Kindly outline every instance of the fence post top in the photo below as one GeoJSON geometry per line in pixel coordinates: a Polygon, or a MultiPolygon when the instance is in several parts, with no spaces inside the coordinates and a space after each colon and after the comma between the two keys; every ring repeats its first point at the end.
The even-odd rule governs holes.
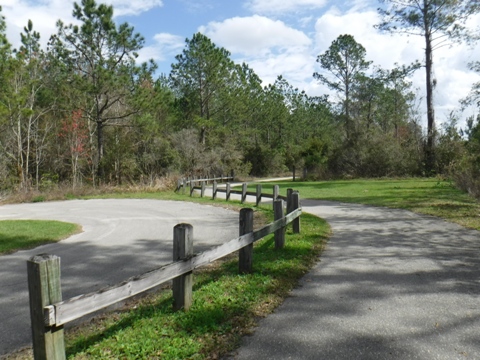
{"type": "Polygon", "coordinates": [[[194,227],[190,224],[186,223],[180,223],[174,226],[175,230],[177,228],[192,228],[194,227]]]}
{"type": "Polygon", "coordinates": [[[28,261],[36,263],[39,263],[53,260],[60,259],[60,257],[56,255],[49,254],[43,253],[44,254],[40,254],[32,256],[28,261]]]}
{"type": "Polygon", "coordinates": [[[253,212],[254,210],[250,208],[242,208],[240,211],[240,213],[246,213],[253,212]]]}

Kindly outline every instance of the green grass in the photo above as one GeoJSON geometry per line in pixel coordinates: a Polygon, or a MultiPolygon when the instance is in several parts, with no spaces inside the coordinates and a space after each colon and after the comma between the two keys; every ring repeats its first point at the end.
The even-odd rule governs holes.
{"type": "MultiPolygon", "coordinates": [[[[356,180],[309,182],[279,182],[281,194],[285,194],[287,188],[292,188],[300,191],[300,197],[304,198],[335,201],[405,209],[418,213],[436,216],[469,228],[480,230],[480,202],[457,189],[448,181],[433,178],[429,179],[376,180],[356,180]]],[[[263,192],[270,192],[273,185],[263,183],[263,192]]],[[[255,187],[251,184],[248,191],[253,191],[255,187]]]]}
{"type": "MultiPolygon", "coordinates": [[[[67,347],[68,358],[73,359],[100,358],[105,359],[138,359],[142,358],[155,359],[198,359],[215,358],[230,351],[236,347],[241,337],[251,329],[258,318],[266,315],[282,302],[301,276],[305,274],[317,260],[329,232],[329,227],[324,221],[308,214],[304,214],[301,219],[302,223],[302,234],[293,234],[287,230],[286,245],[284,249],[274,250],[273,236],[267,237],[255,244],[254,249],[253,273],[248,275],[238,275],[238,259],[234,256],[194,274],[194,304],[188,312],[173,312],[171,291],[165,291],[147,297],[136,304],[135,308],[111,314],[78,329],[68,336],[67,347]]],[[[272,214],[270,210],[257,210],[271,219],[272,214]]]]}
{"type": "Polygon", "coordinates": [[[75,224],[57,221],[29,220],[2,220],[0,223],[0,255],[10,253],[22,249],[29,249],[41,245],[58,241],[66,238],[76,233],[80,232],[81,228],[75,224]]]}

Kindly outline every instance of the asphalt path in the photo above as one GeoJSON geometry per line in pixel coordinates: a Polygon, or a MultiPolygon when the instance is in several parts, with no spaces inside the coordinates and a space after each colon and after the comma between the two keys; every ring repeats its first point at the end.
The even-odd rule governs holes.
{"type": "Polygon", "coordinates": [[[432,217],[417,215],[407,211],[311,200],[302,200],[303,210],[326,219],[332,227],[333,234],[316,267],[301,280],[300,284],[276,311],[261,321],[253,335],[245,337],[239,350],[228,358],[240,360],[261,359],[364,360],[406,359],[431,360],[480,359],[480,233],[432,217]]]}
{"type": "Polygon", "coordinates": [[[188,223],[193,225],[194,243],[194,252],[200,252],[238,236],[238,213],[218,207],[182,202],[154,200],[111,199],[103,200],[77,200],[28,204],[5,205],[0,207],[0,220],[11,219],[52,219],[80,224],[84,231],[58,243],[41,246],[31,250],[0,256],[0,356],[29,345],[31,341],[26,263],[30,257],[42,253],[54,254],[61,257],[62,289],[64,299],[101,289],[170,262],[172,258],[173,228],[178,223],[188,223]]]}

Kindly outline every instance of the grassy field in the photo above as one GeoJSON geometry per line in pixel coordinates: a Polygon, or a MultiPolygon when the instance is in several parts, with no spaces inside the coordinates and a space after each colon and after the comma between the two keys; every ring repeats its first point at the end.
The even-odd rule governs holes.
{"type": "MultiPolygon", "coordinates": [[[[457,189],[448,181],[436,179],[404,179],[400,180],[357,180],[313,182],[283,182],[279,183],[282,195],[285,194],[287,188],[292,188],[300,191],[300,197],[304,198],[335,201],[407,209],[417,213],[436,216],[469,228],[480,230],[480,202],[457,189]]],[[[270,184],[263,184],[264,192],[272,192],[270,184]]],[[[254,186],[250,184],[249,191],[254,191],[254,186]]]]}
{"type": "Polygon", "coordinates": [[[43,244],[59,241],[81,231],[81,229],[78,225],[74,224],[57,221],[25,220],[4,220],[0,222],[0,255],[7,254],[17,250],[33,248],[43,244]]]}

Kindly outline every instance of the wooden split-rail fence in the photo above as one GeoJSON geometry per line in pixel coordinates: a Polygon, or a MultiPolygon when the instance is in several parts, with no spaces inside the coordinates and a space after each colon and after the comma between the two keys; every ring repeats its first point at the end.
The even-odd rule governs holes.
{"type": "Polygon", "coordinates": [[[217,183],[225,183],[231,181],[233,182],[235,178],[234,172],[232,170],[231,175],[224,176],[224,175],[210,177],[206,176],[197,177],[195,176],[184,177],[177,180],[177,183],[176,187],[175,192],[180,192],[185,193],[185,189],[200,186],[200,184],[217,183]]]}
{"type": "Polygon", "coordinates": [[[34,358],[48,360],[65,359],[64,326],[67,323],[139,294],[172,280],[174,308],[188,310],[192,303],[192,271],[237,251],[239,252],[239,273],[248,273],[252,272],[253,256],[253,243],[274,232],[275,248],[283,248],[285,243],[285,230],[287,225],[292,223],[294,233],[300,233],[300,216],[302,212],[299,202],[299,193],[290,189],[287,192],[287,210],[285,215],[285,201],[278,196],[273,203],[275,221],[253,232],[253,209],[245,208],[240,211],[239,228],[239,237],[202,253],[193,254],[193,225],[183,223],[175,226],[173,230],[173,262],[127,280],[111,287],[63,301],[60,278],[60,257],[53,255],[43,254],[32,257],[27,262],[28,283],[34,358]]]}
{"type": "Polygon", "coordinates": [[[211,184],[212,199],[215,200],[219,193],[225,193],[226,202],[230,200],[232,194],[240,195],[241,203],[246,201],[247,196],[254,196],[256,199],[256,205],[257,207],[263,198],[268,198],[274,201],[281,199],[285,200],[289,205],[288,198],[291,194],[292,189],[287,189],[287,196],[283,196],[279,194],[279,185],[274,185],[272,194],[262,192],[262,184],[256,184],[256,191],[247,191],[248,185],[247,183],[241,183],[241,190],[232,189],[231,183],[225,182],[224,187],[220,187],[218,181],[224,181],[230,179],[230,177],[219,177],[217,178],[211,178],[193,179],[187,178],[178,180],[176,191],[177,192],[185,193],[186,189],[189,188],[189,195],[192,196],[195,191],[199,191],[200,197],[204,197],[206,192],[209,181],[211,184]]]}

